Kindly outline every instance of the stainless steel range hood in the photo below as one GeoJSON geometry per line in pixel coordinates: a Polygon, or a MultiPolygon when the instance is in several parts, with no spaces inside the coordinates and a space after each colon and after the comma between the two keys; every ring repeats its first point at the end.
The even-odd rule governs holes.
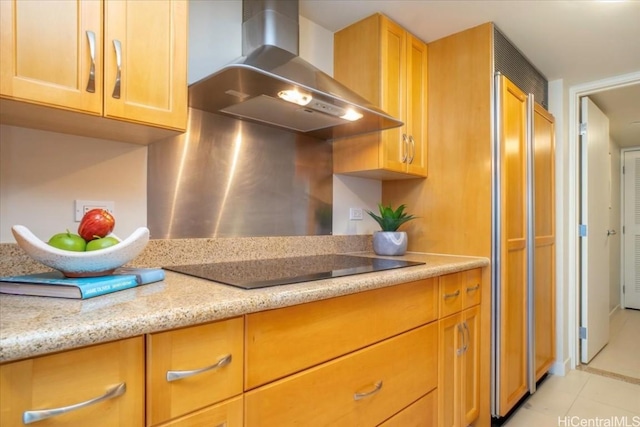
{"type": "Polygon", "coordinates": [[[243,0],[242,57],[227,65],[217,72],[189,86],[189,107],[196,109],[226,115],[269,125],[327,140],[363,134],[400,126],[402,122],[392,117],[298,56],[298,2],[289,0],[243,0]]]}

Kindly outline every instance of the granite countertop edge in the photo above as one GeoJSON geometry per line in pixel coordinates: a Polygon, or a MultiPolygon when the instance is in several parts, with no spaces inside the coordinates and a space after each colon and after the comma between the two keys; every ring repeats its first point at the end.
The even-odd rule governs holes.
{"type": "MultiPolygon", "coordinates": [[[[395,258],[426,262],[424,265],[365,274],[250,290],[245,290],[168,271],[164,281],[85,300],[7,295],[0,295],[0,363],[9,362],[101,343],[226,319],[260,311],[285,307],[404,283],[489,265],[488,258],[418,253],[409,253],[395,258]]],[[[359,255],[375,256],[369,253],[355,253],[359,255]]]]}

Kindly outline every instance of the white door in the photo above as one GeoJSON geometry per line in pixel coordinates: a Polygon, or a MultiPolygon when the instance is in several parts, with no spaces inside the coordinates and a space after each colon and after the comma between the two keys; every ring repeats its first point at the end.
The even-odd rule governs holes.
{"type": "Polygon", "coordinates": [[[624,188],[623,207],[623,215],[624,231],[623,240],[624,278],[623,282],[625,287],[622,299],[622,306],[626,308],[631,308],[640,309],[640,151],[628,151],[624,153],[624,176],[623,184],[624,188]]]}
{"type": "Polygon", "coordinates": [[[586,227],[586,236],[581,238],[581,329],[581,363],[587,363],[605,346],[609,339],[609,216],[610,194],[609,120],[596,105],[587,97],[582,97],[581,102],[581,122],[585,128],[581,129],[581,225],[586,227]]]}

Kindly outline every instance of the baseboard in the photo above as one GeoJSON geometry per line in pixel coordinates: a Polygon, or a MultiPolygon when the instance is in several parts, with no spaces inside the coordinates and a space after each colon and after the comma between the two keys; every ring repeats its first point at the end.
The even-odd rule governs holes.
{"type": "Polygon", "coordinates": [[[609,316],[610,317],[612,317],[617,311],[621,310],[621,306],[618,304],[610,311],[609,316]]]}
{"type": "Polygon", "coordinates": [[[571,369],[571,361],[569,357],[562,362],[557,361],[553,363],[551,367],[549,372],[554,375],[561,376],[565,376],[571,369]]]}

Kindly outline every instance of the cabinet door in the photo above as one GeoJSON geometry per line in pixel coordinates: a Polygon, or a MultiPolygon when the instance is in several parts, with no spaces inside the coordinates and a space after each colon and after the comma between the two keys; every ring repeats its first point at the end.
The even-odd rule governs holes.
{"type": "Polygon", "coordinates": [[[501,122],[500,134],[501,182],[500,255],[500,318],[499,322],[500,364],[498,368],[500,387],[500,415],[504,416],[528,391],[527,376],[527,293],[526,218],[527,214],[526,187],[526,102],[527,98],[525,93],[503,76],[501,80],[500,112],[501,122]]]}
{"type": "Polygon", "coordinates": [[[478,418],[479,414],[480,372],[479,364],[480,360],[480,307],[476,306],[463,312],[462,319],[464,332],[463,351],[461,369],[461,412],[461,416],[464,426],[469,425],[478,418]]]}
{"type": "Polygon", "coordinates": [[[97,114],[102,114],[102,1],[30,1],[4,0],[0,3],[0,49],[2,60],[0,68],[0,93],[2,97],[97,114]],[[94,79],[91,87],[91,75],[94,79]]]}
{"type": "Polygon", "coordinates": [[[439,320],[438,369],[439,376],[438,381],[438,409],[439,425],[442,427],[458,427],[460,424],[461,404],[460,400],[461,368],[459,360],[462,350],[462,342],[464,331],[461,321],[461,314],[456,314],[439,320]]]}
{"type": "MultiPolygon", "coordinates": [[[[386,113],[405,121],[407,113],[406,109],[407,75],[407,34],[405,30],[385,17],[381,18],[381,62],[382,66],[381,79],[381,107],[386,113]]],[[[382,131],[381,162],[382,167],[395,171],[403,172],[407,169],[405,162],[408,155],[407,148],[407,127],[405,122],[404,126],[382,131]]]]}
{"type": "Polygon", "coordinates": [[[149,425],[154,425],[202,408],[228,398],[242,393],[243,359],[243,318],[237,318],[176,330],[152,334],[147,337],[147,417],[149,425]],[[168,377],[169,371],[179,374],[172,379],[168,377]]]}
{"type": "Polygon", "coordinates": [[[143,1],[109,1],[105,4],[105,116],[182,130],[186,128],[187,108],[187,13],[188,3],[180,0],[158,1],[143,1]]]}
{"type": "Polygon", "coordinates": [[[39,411],[60,408],[84,402],[104,396],[116,386],[124,384],[113,393],[110,398],[36,422],[34,425],[45,427],[50,426],[81,427],[144,426],[144,342],[142,336],[119,341],[6,364],[0,366],[0,395],[2,399],[2,409],[0,413],[0,426],[23,426],[23,414],[27,411],[39,411]]]}
{"type": "Polygon", "coordinates": [[[555,183],[554,174],[555,168],[554,117],[538,104],[534,105],[534,172],[535,192],[534,196],[535,216],[535,268],[534,272],[535,282],[534,292],[535,296],[535,377],[537,381],[548,371],[555,360],[555,211],[555,183]]]}
{"type": "Polygon", "coordinates": [[[427,45],[423,42],[410,34],[407,35],[407,100],[406,115],[407,149],[407,173],[427,177],[427,45]]]}

